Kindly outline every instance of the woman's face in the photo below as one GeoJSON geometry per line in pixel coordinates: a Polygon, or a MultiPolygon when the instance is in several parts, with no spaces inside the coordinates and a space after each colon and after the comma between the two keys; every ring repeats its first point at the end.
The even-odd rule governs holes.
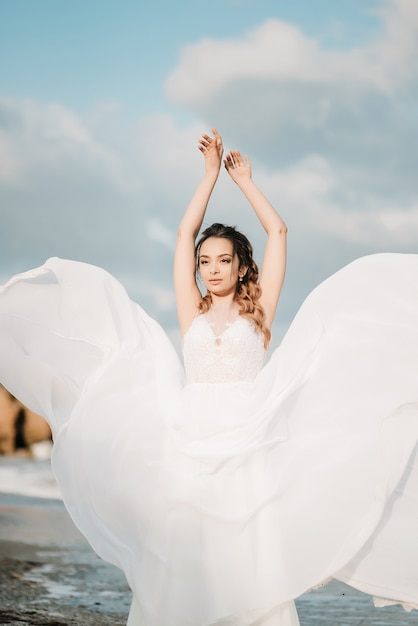
{"type": "Polygon", "coordinates": [[[236,254],[234,254],[232,242],[225,238],[215,237],[211,237],[202,243],[199,253],[198,265],[201,278],[207,290],[214,295],[221,297],[235,293],[237,283],[239,279],[239,260],[236,254]]]}

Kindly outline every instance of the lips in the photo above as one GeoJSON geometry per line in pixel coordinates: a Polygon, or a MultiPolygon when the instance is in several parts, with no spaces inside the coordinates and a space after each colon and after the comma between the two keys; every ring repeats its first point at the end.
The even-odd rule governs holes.
{"type": "Polygon", "coordinates": [[[215,285],[220,283],[221,281],[221,279],[211,279],[213,280],[209,280],[210,284],[215,284],[215,285]]]}

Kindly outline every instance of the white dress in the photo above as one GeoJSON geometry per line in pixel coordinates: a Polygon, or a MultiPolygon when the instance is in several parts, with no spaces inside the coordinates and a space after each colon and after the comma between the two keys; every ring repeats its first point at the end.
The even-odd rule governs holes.
{"type": "Polygon", "coordinates": [[[197,317],[184,339],[185,378],[183,367],[163,330],[139,306],[131,302],[121,285],[101,268],[52,258],[43,267],[15,277],[0,291],[0,381],[29,407],[48,418],[54,433],[53,467],[70,515],[101,557],[123,569],[135,596],[128,626],[297,626],[293,598],[334,576],[369,594],[411,606],[418,605],[418,462],[414,453],[418,439],[418,255],[383,254],[357,260],[324,282],[306,299],[282,343],[265,365],[261,335],[241,316],[218,338],[204,316],[197,317]]]}

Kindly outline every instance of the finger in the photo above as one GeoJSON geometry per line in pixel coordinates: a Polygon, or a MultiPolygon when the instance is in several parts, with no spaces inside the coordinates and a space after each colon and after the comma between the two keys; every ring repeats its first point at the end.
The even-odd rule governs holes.
{"type": "Polygon", "coordinates": [[[233,150],[233,155],[234,161],[236,165],[242,165],[243,161],[241,155],[239,151],[235,150],[234,152],[233,150]]]}
{"type": "Polygon", "coordinates": [[[203,149],[207,150],[209,147],[210,146],[210,142],[205,139],[203,137],[199,140],[199,144],[197,144],[203,148],[203,149]]]}
{"type": "Polygon", "coordinates": [[[216,128],[212,127],[214,128],[211,129],[214,135],[214,139],[216,143],[218,150],[223,149],[223,144],[221,135],[219,133],[216,128]]]}
{"type": "Polygon", "coordinates": [[[209,146],[213,141],[213,139],[209,136],[205,134],[200,138],[199,143],[200,143],[206,146],[209,146]]]}
{"type": "Polygon", "coordinates": [[[225,162],[226,166],[230,168],[233,168],[234,166],[234,162],[231,153],[229,153],[226,157],[225,162]]]}

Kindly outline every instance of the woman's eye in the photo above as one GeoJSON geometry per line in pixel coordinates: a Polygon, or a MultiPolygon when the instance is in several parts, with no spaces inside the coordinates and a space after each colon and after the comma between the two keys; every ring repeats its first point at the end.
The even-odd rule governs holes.
{"type": "Polygon", "coordinates": [[[201,260],[200,263],[200,265],[207,265],[208,261],[204,260],[201,260]]]}
{"type": "Polygon", "coordinates": [[[228,264],[232,261],[229,259],[222,259],[221,262],[225,264],[228,264]]]}

